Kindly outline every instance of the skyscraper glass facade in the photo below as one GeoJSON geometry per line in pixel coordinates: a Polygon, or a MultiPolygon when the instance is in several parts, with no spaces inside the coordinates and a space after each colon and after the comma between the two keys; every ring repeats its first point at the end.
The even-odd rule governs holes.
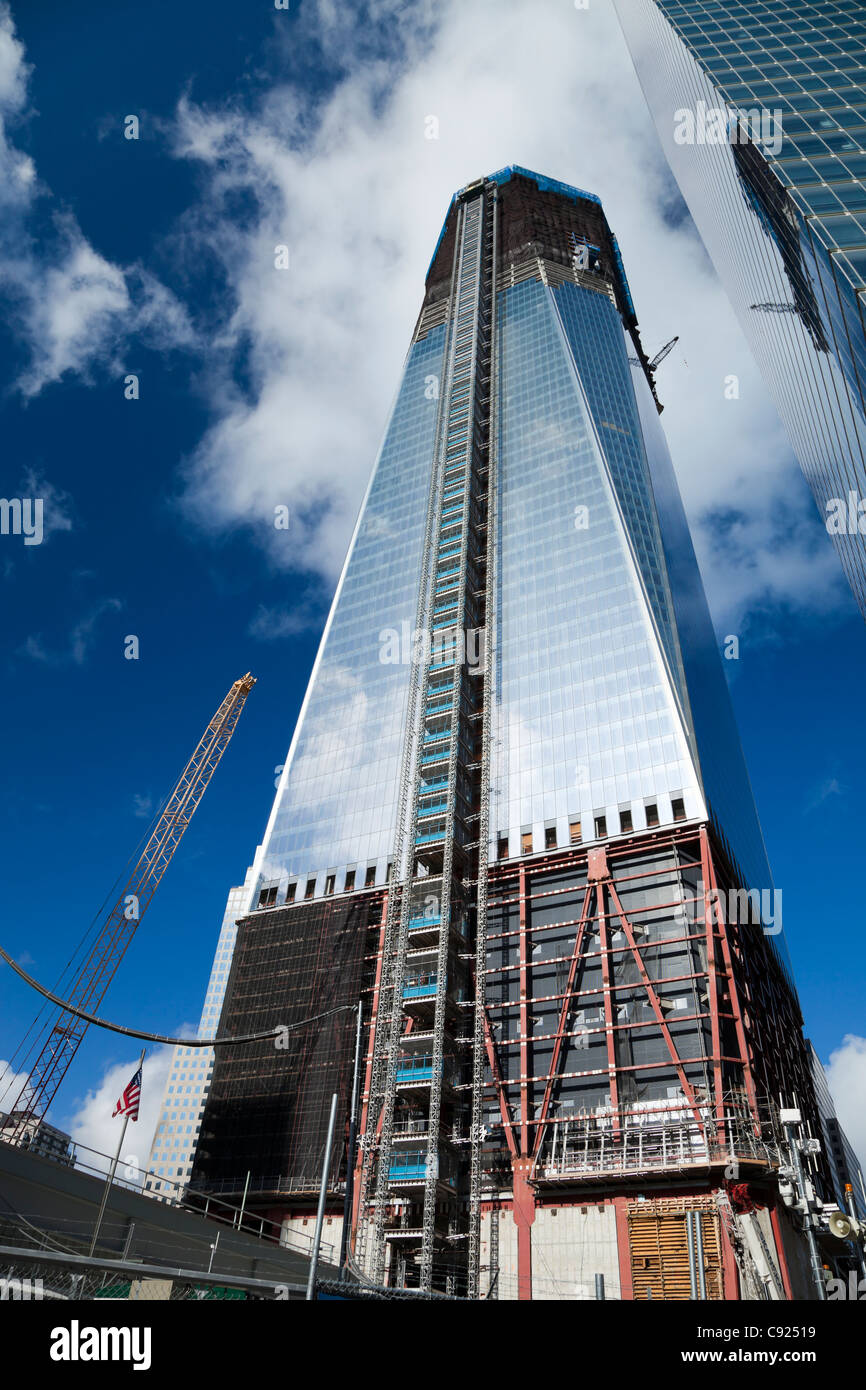
{"type": "MultiPolygon", "coordinates": [[[[651,388],[621,316],[633,311],[616,244],[611,238],[613,269],[623,298],[619,306],[609,281],[589,273],[558,285],[535,278],[500,287],[501,395],[496,549],[498,579],[492,803],[488,848],[491,861],[504,837],[515,854],[527,832],[538,850],[553,822],[561,844],[577,820],[588,840],[596,817],[618,825],[620,810],[629,810],[635,829],[646,828],[646,802],[657,808],[660,825],[673,821],[672,800],[682,799],[687,816],[699,816],[723,799],[725,832],[750,884],[764,889],[771,881],[715,641],[651,388]],[[679,607],[693,619],[687,661],[704,676],[692,692],[686,680],[670,566],[676,565],[679,607]],[[713,706],[697,747],[694,701],[713,706]],[[667,510],[658,507],[653,487],[662,487],[667,510]]],[[[446,338],[436,301],[422,314],[330,615],[258,860],[262,880],[277,887],[276,902],[343,891],[347,873],[355,889],[386,883],[394,848],[410,672],[418,652],[418,595],[446,338]]],[[[543,185],[600,205],[593,197],[543,179],[543,185]]],[[[511,169],[492,178],[509,181],[511,169]]]]}
{"type": "Polygon", "coordinates": [[[866,168],[866,14],[860,0],[615,0],[617,12],[667,157],[704,242],[733,303],[837,550],[857,601],[866,615],[866,168]]]}
{"type": "Polygon", "coordinates": [[[833,1198],[843,1212],[850,1210],[846,1188],[850,1185],[851,1198],[861,1219],[866,1219],[866,1188],[860,1163],[839,1121],[825,1070],[813,1045],[808,1044],[818,1112],[821,1126],[821,1136],[830,1164],[833,1181],[833,1198]]]}
{"type": "MultiPolygon", "coordinates": [[[[623,1181],[631,1171],[708,1176],[733,1153],[763,1172],[762,1108],[788,1065],[801,1091],[808,1071],[782,936],[747,896],[772,896],[770,873],[724,678],[618,247],[596,196],[511,165],[457,193],[437,245],[404,374],[325,632],[255,871],[252,910],[241,919],[221,1027],[229,1034],[297,1024],[288,1048],[220,1049],[193,1174],[195,1188],[252,1193],[269,1210],[294,1211],[315,1192],[331,1090],[340,1092],[349,1070],[347,1010],[360,997],[365,1028],[360,1151],[334,1153],[334,1185],[355,1171],[354,1258],[374,1277],[478,1295],[501,1266],[503,1297],[557,1296],[531,1264],[529,1212],[543,1196],[584,1211],[574,1189],[623,1181]],[[513,1210],[517,1246],[493,1258],[500,1230],[483,1206],[513,1210]],[[731,917],[720,898],[740,892],[748,903],[731,917]]],[[[620,1281],[613,1197],[603,1216],[611,1288],[620,1281]]]]}
{"type": "Polygon", "coordinates": [[[441,325],[413,345],[335,599],[298,726],[289,753],[265,841],[262,875],[284,886],[291,880],[305,885],[313,877],[320,896],[332,872],[340,891],[347,872],[354,872],[361,887],[371,873],[376,883],[384,883],[393,843],[400,758],[429,479],[429,466],[437,415],[436,384],[440,377],[445,329],[441,325]]]}

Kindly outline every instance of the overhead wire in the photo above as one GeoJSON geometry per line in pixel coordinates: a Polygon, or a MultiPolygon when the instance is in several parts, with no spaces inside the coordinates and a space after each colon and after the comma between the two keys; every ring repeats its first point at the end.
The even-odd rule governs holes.
{"type": "Polygon", "coordinates": [[[129,1037],[166,1045],[204,1048],[225,1046],[274,1039],[286,1033],[339,1013],[357,1009],[357,1004],[342,1005],[288,1025],[275,1025],[268,1029],[246,1034],[199,1039],[181,1038],[153,1033],[114,1023],[83,1011],[50,991],[32,977],[0,945],[0,955],[20,978],[48,1000],[64,1010],[94,1026],[129,1037]]]}
{"type": "MultiPolygon", "coordinates": [[[[146,845],[154,833],[169,799],[167,794],[161,800],[154,814],[124,866],[117,874],[114,881],[57,978],[54,987],[55,991],[59,991],[78,960],[82,962],[88,948],[93,943],[97,929],[103,920],[109,904],[116,901],[120,885],[128,881],[135,866],[139,861],[146,845]]],[[[0,1072],[0,1083],[19,1066],[27,1071],[27,1063],[44,1045],[52,1019],[44,1017],[47,1011],[44,1003],[0,1072]],[[26,1051],[25,1046],[35,1029],[35,1035],[26,1051]]]]}

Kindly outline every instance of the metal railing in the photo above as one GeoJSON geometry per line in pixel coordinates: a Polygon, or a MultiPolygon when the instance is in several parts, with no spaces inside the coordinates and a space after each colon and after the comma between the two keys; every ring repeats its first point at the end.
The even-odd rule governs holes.
{"type": "Polygon", "coordinates": [[[757,1124],[746,1108],[726,1108],[723,1119],[717,1119],[710,1107],[700,1106],[697,1116],[685,1100],[659,1101],[645,1107],[636,1106],[624,1114],[609,1106],[571,1119],[561,1117],[551,1125],[534,1176],[539,1181],[565,1180],[587,1176],[612,1175],[700,1167],[736,1160],[773,1166],[779,1159],[774,1137],[766,1126],[757,1124]]]}
{"type": "MultiPolygon", "coordinates": [[[[238,1183],[208,1184],[206,1188],[195,1188],[134,1164],[120,1162],[112,1184],[136,1192],[158,1203],[169,1203],[229,1226],[303,1254],[310,1254],[313,1237],[301,1231],[287,1230],[279,1224],[214,1195],[219,1192],[236,1194],[240,1188],[238,1183]]],[[[73,1144],[73,1164],[51,1158],[47,1159],[105,1180],[112,1161],[112,1156],[77,1142],[73,1144]]],[[[307,1180],[290,1180],[285,1177],[251,1178],[247,1192],[299,1192],[318,1191],[320,1179],[318,1174],[307,1180]]],[[[329,1263],[334,1251],[333,1244],[322,1242],[322,1260],[329,1263]]]]}
{"type": "Polygon", "coordinates": [[[417,976],[408,978],[404,986],[402,994],[403,999],[435,997],[438,986],[438,977],[435,973],[422,977],[417,976]]]}
{"type": "Polygon", "coordinates": [[[415,1135],[423,1135],[429,1133],[429,1120],[425,1115],[405,1120],[395,1120],[393,1129],[394,1137],[401,1137],[415,1135]]]}
{"type": "Polygon", "coordinates": [[[395,1078],[398,1083],[416,1080],[423,1081],[432,1080],[434,1059],[431,1055],[413,1055],[407,1054],[399,1059],[395,1078]]]}

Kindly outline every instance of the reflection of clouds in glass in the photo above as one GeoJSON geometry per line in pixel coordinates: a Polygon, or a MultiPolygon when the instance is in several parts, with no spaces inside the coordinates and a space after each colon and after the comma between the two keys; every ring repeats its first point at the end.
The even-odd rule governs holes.
{"type": "Polygon", "coordinates": [[[441,365],[444,330],[433,331],[411,351],[354,545],[348,559],[338,599],[296,737],[264,856],[268,876],[313,875],[363,861],[385,861],[393,846],[405,706],[411,666],[382,664],[379,633],[388,626],[400,632],[403,619],[415,612],[436,413],[418,386],[431,367],[441,365]]]}
{"type": "Polygon", "coordinates": [[[328,683],[332,696],[311,728],[306,728],[294,756],[272,836],[271,844],[285,843],[285,850],[275,858],[290,872],[311,872],[366,858],[384,857],[390,848],[394,794],[398,777],[406,686],[406,674],[368,693],[357,675],[342,671],[329,673],[328,683]]]}
{"type": "Polygon", "coordinates": [[[528,283],[505,294],[500,321],[504,336],[500,464],[502,481],[498,674],[499,698],[494,720],[493,832],[517,835],[526,825],[555,819],[567,837],[566,820],[668,793],[685,793],[691,810],[698,811],[700,795],[677,706],[626,536],[627,527],[668,650],[677,653],[646,463],[639,443],[640,428],[615,309],[604,298],[571,286],[556,294],[564,332],[559,332],[552,294],[538,283],[528,283]],[[588,507],[590,525],[578,532],[572,521],[576,503],[588,507]],[[569,359],[569,347],[576,354],[579,382],[569,359]],[[622,514],[615,504],[611,488],[617,488],[622,514]]]}
{"type": "Polygon", "coordinates": [[[367,536],[379,539],[389,539],[394,537],[396,533],[394,528],[387,517],[382,515],[365,518],[363,525],[363,531],[367,536]]]}
{"type": "Polygon", "coordinates": [[[364,744],[357,741],[359,730],[369,737],[370,731],[367,727],[369,702],[364,692],[358,690],[340,705],[333,708],[330,713],[337,726],[336,732],[330,729],[313,732],[305,742],[302,752],[292,765],[295,778],[301,781],[314,772],[326,789],[334,777],[351,774],[363,753],[364,744]]]}

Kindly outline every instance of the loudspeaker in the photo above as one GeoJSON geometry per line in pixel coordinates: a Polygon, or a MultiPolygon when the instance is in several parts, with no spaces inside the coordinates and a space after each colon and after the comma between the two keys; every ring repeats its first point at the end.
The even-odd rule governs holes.
{"type": "Polygon", "coordinates": [[[849,1216],[841,1211],[837,1211],[830,1215],[828,1225],[831,1234],[842,1240],[849,1240],[854,1232],[855,1224],[849,1216]]]}

